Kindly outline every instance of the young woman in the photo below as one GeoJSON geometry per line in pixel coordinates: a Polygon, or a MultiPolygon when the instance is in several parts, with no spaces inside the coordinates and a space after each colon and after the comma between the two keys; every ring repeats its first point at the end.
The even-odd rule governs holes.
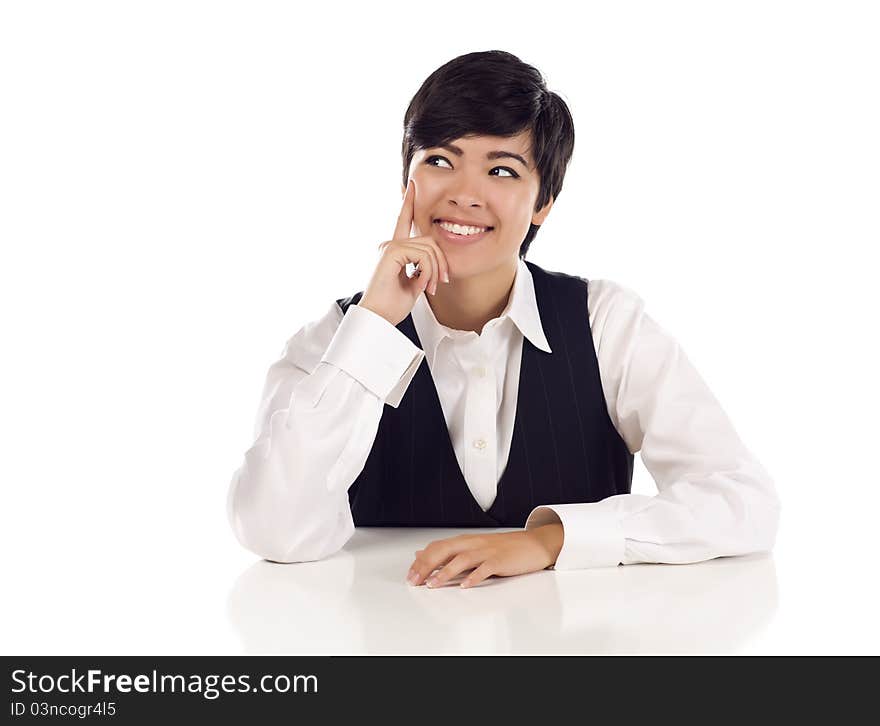
{"type": "Polygon", "coordinates": [[[268,373],[258,418],[257,439],[233,477],[228,498],[229,521],[243,546],[278,563],[317,560],[339,551],[359,526],[523,528],[516,532],[468,534],[434,541],[418,552],[406,580],[413,584],[441,585],[466,572],[465,587],[492,575],[509,576],[548,568],[571,569],[648,562],[685,563],[772,549],[780,509],[772,479],[739,439],[730,421],[676,341],[645,313],[642,298],[621,284],[545,270],[524,258],[559,194],[574,145],[573,121],[564,100],[547,89],[539,71],[507,52],[491,51],[461,55],[430,74],[410,103],[404,118],[402,207],[392,239],[380,244],[381,255],[365,291],[335,300],[323,318],[299,329],[268,373]],[[657,496],[631,495],[633,455],[637,451],[658,485],[657,496]]]}

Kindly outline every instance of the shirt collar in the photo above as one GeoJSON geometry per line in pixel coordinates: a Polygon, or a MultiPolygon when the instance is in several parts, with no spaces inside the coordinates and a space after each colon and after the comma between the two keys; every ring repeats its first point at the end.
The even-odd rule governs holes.
{"type": "MultiPolygon", "coordinates": [[[[499,317],[502,319],[509,318],[522,334],[536,347],[548,353],[552,353],[542,326],[536,298],[533,278],[531,272],[523,259],[519,258],[513,286],[506,308],[499,317]]],[[[412,310],[412,317],[419,339],[432,367],[437,347],[444,338],[454,336],[461,332],[448,328],[437,321],[424,292],[418,298],[412,310]]]]}

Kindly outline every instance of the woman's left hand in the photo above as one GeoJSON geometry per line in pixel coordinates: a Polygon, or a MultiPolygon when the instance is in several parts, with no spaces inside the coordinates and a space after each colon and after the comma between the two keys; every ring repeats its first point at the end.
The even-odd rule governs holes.
{"type": "Polygon", "coordinates": [[[407,578],[410,584],[419,585],[436,569],[441,569],[424,583],[429,587],[439,587],[466,570],[474,570],[461,582],[461,587],[469,587],[479,583],[491,575],[508,576],[543,570],[556,562],[563,542],[563,527],[561,523],[554,523],[532,529],[512,532],[472,535],[466,534],[431,542],[422,550],[418,551],[407,578]]]}

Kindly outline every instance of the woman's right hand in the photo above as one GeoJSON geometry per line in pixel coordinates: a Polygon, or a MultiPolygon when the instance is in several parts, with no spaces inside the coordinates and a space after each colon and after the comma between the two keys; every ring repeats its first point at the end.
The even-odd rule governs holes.
{"type": "Polygon", "coordinates": [[[382,254],[359,305],[378,314],[396,326],[411,312],[418,297],[426,290],[435,295],[439,281],[449,282],[449,267],[444,253],[431,236],[411,236],[414,213],[415,183],[411,178],[408,185],[392,239],[379,245],[382,254]],[[406,267],[410,262],[417,266],[411,278],[406,275],[406,267]]]}

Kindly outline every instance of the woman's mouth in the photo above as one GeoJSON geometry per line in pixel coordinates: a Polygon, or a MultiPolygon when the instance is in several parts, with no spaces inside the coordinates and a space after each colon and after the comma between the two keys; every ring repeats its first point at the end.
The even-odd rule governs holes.
{"type": "Polygon", "coordinates": [[[486,237],[495,228],[491,227],[480,227],[456,225],[440,219],[434,221],[434,225],[438,228],[442,237],[448,241],[455,244],[468,244],[476,242],[486,237]]]}

